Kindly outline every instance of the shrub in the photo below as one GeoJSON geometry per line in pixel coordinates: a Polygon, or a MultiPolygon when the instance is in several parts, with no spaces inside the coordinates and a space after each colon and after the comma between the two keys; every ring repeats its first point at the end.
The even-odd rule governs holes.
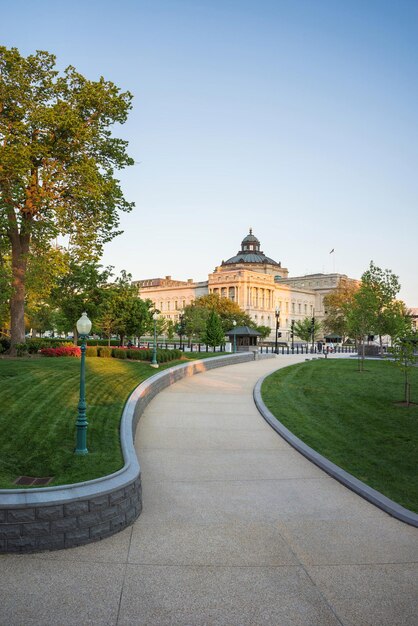
{"type": "Polygon", "coordinates": [[[86,357],[97,357],[98,355],[98,347],[96,346],[86,346],[86,357]]]}
{"type": "Polygon", "coordinates": [[[28,346],[28,350],[30,354],[36,353],[43,348],[54,347],[69,346],[73,346],[73,343],[64,339],[56,338],[36,338],[28,338],[26,342],[28,346]]]}
{"type": "Polygon", "coordinates": [[[127,352],[127,356],[129,359],[138,360],[144,360],[143,352],[141,349],[141,351],[134,349],[128,349],[127,352]]]}
{"type": "Polygon", "coordinates": [[[54,347],[56,348],[50,347],[41,349],[41,354],[48,357],[81,357],[81,352],[80,347],[76,346],[62,346],[60,347],[54,347]]]}
{"type": "Polygon", "coordinates": [[[15,345],[16,351],[17,356],[20,357],[26,355],[28,352],[28,347],[26,343],[19,343],[15,345]]]}
{"type": "Polygon", "coordinates": [[[99,346],[97,350],[99,358],[100,357],[109,358],[113,356],[112,352],[112,348],[111,348],[107,346],[99,346]]]}
{"type": "MultiPolygon", "coordinates": [[[[87,345],[90,346],[103,346],[108,347],[108,339],[97,339],[91,338],[86,340],[87,345]]],[[[119,346],[119,341],[116,339],[112,339],[110,342],[110,346],[115,347],[119,346]]],[[[81,339],[78,340],[78,345],[81,345],[81,339]]]]}
{"type": "Polygon", "coordinates": [[[3,338],[0,338],[0,352],[5,352],[9,350],[10,348],[10,340],[5,337],[1,337],[3,338]]]}
{"type": "Polygon", "coordinates": [[[125,349],[123,348],[114,348],[113,350],[113,354],[114,358],[123,359],[127,359],[128,354],[126,353],[129,352],[125,349]]]}

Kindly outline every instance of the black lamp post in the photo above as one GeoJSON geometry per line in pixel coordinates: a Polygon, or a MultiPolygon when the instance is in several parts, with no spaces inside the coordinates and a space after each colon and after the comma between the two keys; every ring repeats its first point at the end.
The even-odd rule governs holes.
{"type": "Polygon", "coordinates": [[[237,320],[233,320],[234,333],[233,346],[233,353],[236,353],[236,334],[235,330],[237,322],[235,321],[237,320]]]}
{"type": "Polygon", "coordinates": [[[291,320],[291,343],[292,355],[294,352],[294,328],[295,320],[291,320]]]}
{"type": "Polygon", "coordinates": [[[151,367],[158,368],[159,366],[158,362],[157,361],[157,334],[156,325],[158,318],[158,313],[155,311],[152,316],[152,317],[154,324],[154,331],[153,352],[152,357],[151,364],[150,362],[151,367]]]}
{"type": "Polygon", "coordinates": [[[277,306],[275,310],[276,325],[275,344],[275,353],[278,354],[278,334],[279,326],[280,314],[280,310],[278,306],[277,306]]]}
{"type": "Polygon", "coordinates": [[[315,333],[315,311],[313,311],[313,316],[311,321],[312,327],[312,353],[314,353],[314,349],[315,333]]]}
{"type": "Polygon", "coordinates": [[[182,350],[183,346],[182,338],[184,333],[184,312],[181,312],[179,316],[178,335],[179,333],[180,341],[180,350],[182,350]]]}

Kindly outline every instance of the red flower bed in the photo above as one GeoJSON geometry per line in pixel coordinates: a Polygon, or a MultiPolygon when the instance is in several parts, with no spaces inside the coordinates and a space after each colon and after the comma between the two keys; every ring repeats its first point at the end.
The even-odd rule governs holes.
{"type": "Polygon", "coordinates": [[[41,354],[48,357],[81,357],[81,351],[80,347],[76,346],[61,346],[54,348],[44,348],[40,350],[41,354]]]}

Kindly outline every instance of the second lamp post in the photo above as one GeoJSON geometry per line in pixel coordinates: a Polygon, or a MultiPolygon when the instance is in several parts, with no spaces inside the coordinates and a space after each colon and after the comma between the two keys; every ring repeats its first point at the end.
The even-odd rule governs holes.
{"type": "Polygon", "coordinates": [[[153,349],[153,353],[151,362],[151,366],[155,368],[159,367],[157,360],[157,335],[156,324],[158,317],[158,313],[155,311],[152,316],[154,324],[154,336],[153,349]]]}
{"type": "Polygon", "coordinates": [[[275,343],[275,353],[278,354],[278,335],[280,316],[280,310],[278,306],[276,306],[275,311],[276,324],[275,343]]]}

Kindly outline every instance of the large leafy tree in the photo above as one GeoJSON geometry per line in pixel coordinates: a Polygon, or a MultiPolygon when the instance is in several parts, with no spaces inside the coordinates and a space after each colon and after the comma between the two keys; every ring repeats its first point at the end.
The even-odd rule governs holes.
{"type": "Polygon", "coordinates": [[[104,244],[117,234],[119,211],[129,211],[133,206],[124,199],[118,180],[114,176],[115,170],[134,163],[126,153],[127,142],[111,136],[110,127],[115,123],[125,123],[131,104],[131,93],[123,93],[112,83],[101,78],[97,81],[89,81],[70,66],[61,74],[55,69],[55,56],[43,50],[24,58],[15,47],[10,49],[0,46],[0,236],[8,238],[11,254],[12,288],[10,304],[12,346],[24,340],[24,319],[25,283],[28,259],[34,244],[49,246],[49,242],[59,235],[67,235],[72,251],[82,258],[97,258],[104,244]]]}
{"type": "Polygon", "coordinates": [[[72,331],[74,335],[74,342],[77,343],[77,334],[76,323],[82,312],[86,311],[95,325],[99,309],[104,299],[107,282],[111,274],[112,267],[104,268],[94,261],[78,262],[74,259],[70,259],[67,270],[56,282],[49,299],[53,308],[60,312],[59,328],[67,332],[72,331]]]}
{"type": "Polygon", "coordinates": [[[218,315],[220,319],[224,334],[230,330],[233,326],[234,319],[239,327],[246,325],[252,327],[256,327],[252,319],[241,309],[237,303],[225,297],[221,297],[217,294],[212,293],[197,298],[193,304],[189,305],[185,308],[184,315],[186,334],[190,337],[197,337],[205,331],[206,325],[210,312],[215,311],[218,315]]]}
{"type": "Polygon", "coordinates": [[[9,301],[11,293],[11,259],[6,245],[6,240],[0,238],[0,333],[2,333],[4,328],[8,327],[9,311],[9,301]]]}
{"type": "Polygon", "coordinates": [[[372,318],[372,331],[379,336],[382,355],[383,353],[382,337],[385,335],[394,335],[397,329],[399,316],[404,317],[405,313],[405,306],[395,299],[400,290],[400,285],[398,277],[391,270],[387,269],[383,270],[377,266],[371,260],[369,268],[362,276],[362,281],[360,289],[367,294],[370,311],[372,318]]]}
{"type": "Polygon", "coordinates": [[[121,345],[123,345],[126,336],[134,336],[139,337],[152,328],[152,302],[149,300],[143,300],[138,297],[138,291],[136,286],[131,283],[132,278],[130,274],[122,271],[120,276],[112,283],[107,284],[102,291],[102,301],[98,309],[98,314],[96,322],[97,326],[110,340],[110,334],[117,334],[120,338],[121,345]]]}
{"type": "Polygon", "coordinates": [[[359,348],[358,357],[359,371],[364,371],[365,347],[365,337],[373,333],[375,318],[375,301],[373,292],[361,285],[357,292],[355,293],[352,301],[346,310],[347,324],[347,328],[349,336],[355,338],[359,348]]]}
{"type": "Polygon", "coordinates": [[[332,291],[324,297],[325,317],[323,324],[325,332],[336,334],[344,339],[348,334],[347,312],[353,301],[354,295],[358,289],[358,284],[348,280],[341,279],[336,289],[332,291]]]}
{"type": "Polygon", "coordinates": [[[48,249],[43,245],[39,250],[34,247],[28,259],[26,281],[25,318],[27,329],[31,328],[32,332],[50,330],[55,327],[55,306],[50,297],[56,290],[57,285],[66,277],[69,271],[69,257],[66,251],[60,247],[52,246],[48,249]]]}

